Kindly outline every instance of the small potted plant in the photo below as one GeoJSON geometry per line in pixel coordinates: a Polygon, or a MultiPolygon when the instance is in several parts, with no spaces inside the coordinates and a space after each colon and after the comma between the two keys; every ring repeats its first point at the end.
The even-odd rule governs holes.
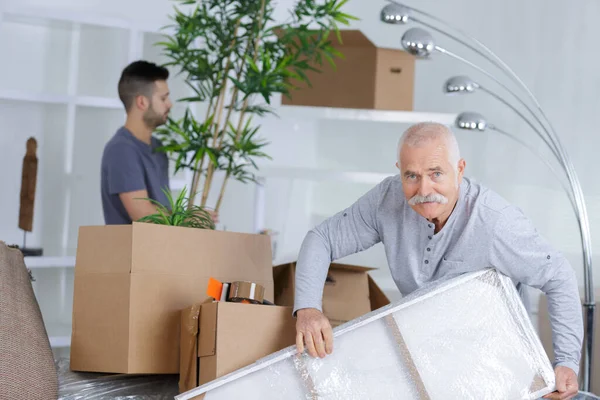
{"type": "Polygon", "coordinates": [[[163,225],[187,227],[203,229],[215,229],[215,224],[209,213],[202,207],[195,205],[189,207],[187,195],[187,189],[184,187],[175,200],[169,190],[163,189],[163,191],[167,197],[169,205],[165,206],[159,202],[149,198],[145,199],[151,202],[157,206],[157,212],[153,214],[140,218],[137,222],[142,222],[163,225]]]}

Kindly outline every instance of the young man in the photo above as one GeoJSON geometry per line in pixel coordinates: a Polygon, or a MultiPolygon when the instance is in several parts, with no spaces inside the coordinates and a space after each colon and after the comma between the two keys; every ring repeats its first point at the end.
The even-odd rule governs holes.
{"type": "Polygon", "coordinates": [[[497,194],[480,184],[463,177],[466,163],[460,156],[458,144],[453,134],[446,126],[432,123],[422,123],[413,126],[404,133],[399,143],[397,164],[400,174],[386,179],[346,209],[330,218],[309,232],[302,245],[297,263],[294,313],[297,317],[297,345],[299,353],[306,347],[310,355],[324,357],[333,351],[333,336],[330,323],[322,312],[321,302],[326,275],[331,261],[365,250],[379,242],[383,243],[393,279],[402,294],[406,295],[432,281],[445,277],[492,267],[519,283],[541,289],[548,297],[555,357],[556,392],[544,397],[565,400],[577,395],[577,381],[583,336],[583,322],[576,276],[567,259],[547,242],[518,208],[508,203],[497,194]]]}
{"type": "Polygon", "coordinates": [[[135,61],[124,69],[118,84],[118,92],[127,114],[125,125],[118,129],[114,136],[109,140],[104,149],[101,165],[101,192],[105,224],[128,224],[145,216],[156,212],[156,206],[149,201],[139,198],[151,198],[167,206],[167,199],[162,190],[169,187],[168,159],[165,153],[154,150],[161,145],[160,141],[152,136],[153,131],[159,126],[166,123],[172,104],[170,100],[167,81],[169,74],[167,69],[145,61],[135,61]]]}

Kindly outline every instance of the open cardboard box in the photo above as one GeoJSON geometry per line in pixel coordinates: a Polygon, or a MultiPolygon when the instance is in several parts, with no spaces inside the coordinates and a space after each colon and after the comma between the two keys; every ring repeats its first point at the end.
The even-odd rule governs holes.
{"type": "Polygon", "coordinates": [[[182,309],[203,299],[210,277],[223,281],[240,280],[256,282],[265,287],[264,299],[274,302],[270,237],[266,235],[238,233],[140,223],[131,225],[90,226],[80,227],[75,268],[71,355],[70,369],[78,371],[117,373],[172,374],[179,373],[180,313],[182,309]]]}
{"type": "Polygon", "coordinates": [[[196,304],[183,310],[181,314],[181,354],[180,379],[179,388],[182,393],[246,366],[274,352],[295,344],[296,329],[291,307],[285,307],[270,305],[260,305],[218,301],[209,301],[202,304],[196,304]]]}
{"type": "MultiPolygon", "coordinates": [[[[323,312],[329,319],[333,328],[391,303],[388,298],[368,274],[373,268],[345,264],[331,263],[328,273],[323,293],[323,300],[322,304],[323,312]]],[[[295,278],[296,262],[292,262],[275,266],[273,272],[275,287],[275,305],[293,307],[295,294],[295,278]]]]}

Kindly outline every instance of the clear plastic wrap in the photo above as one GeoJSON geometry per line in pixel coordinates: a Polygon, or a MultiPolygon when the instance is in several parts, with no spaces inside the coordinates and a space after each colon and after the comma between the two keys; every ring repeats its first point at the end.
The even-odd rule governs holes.
{"type": "Polygon", "coordinates": [[[334,332],[334,353],[323,359],[309,357],[306,353],[296,357],[295,345],[273,354],[249,366],[177,396],[178,400],[191,399],[206,392],[205,400],[220,400],[237,398],[243,393],[244,400],[273,399],[311,400],[396,399],[536,399],[554,390],[554,373],[512,281],[494,270],[489,269],[436,282],[396,302],[336,328],[334,332]]]}
{"type": "Polygon", "coordinates": [[[172,400],[178,392],[178,375],[142,375],[110,374],[73,372],[69,369],[69,359],[60,359],[56,361],[59,378],[59,400],[172,400]]]}

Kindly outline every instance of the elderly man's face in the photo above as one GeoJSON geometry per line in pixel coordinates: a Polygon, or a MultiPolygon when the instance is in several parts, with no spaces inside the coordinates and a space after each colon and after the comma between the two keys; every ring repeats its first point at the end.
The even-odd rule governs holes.
{"type": "Polygon", "coordinates": [[[401,164],[399,167],[403,183],[403,190],[407,200],[413,209],[425,218],[431,221],[437,220],[445,221],[451,213],[458,197],[458,189],[463,175],[465,164],[464,160],[460,160],[457,168],[450,163],[447,146],[443,139],[434,139],[417,147],[403,146],[400,155],[401,164]]]}

